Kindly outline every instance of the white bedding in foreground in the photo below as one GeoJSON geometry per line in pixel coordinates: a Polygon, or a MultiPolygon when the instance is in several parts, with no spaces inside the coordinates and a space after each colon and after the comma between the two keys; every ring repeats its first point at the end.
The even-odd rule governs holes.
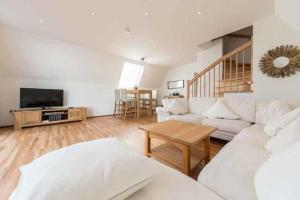
{"type": "Polygon", "coordinates": [[[197,200],[223,200],[222,198],[205,187],[201,184],[179,172],[160,163],[154,160],[152,161],[157,163],[162,166],[163,170],[159,176],[155,177],[153,181],[140,190],[133,194],[132,196],[128,197],[128,200],[197,200]]]}
{"type": "Polygon", "coordinates": [[[131,149],[129,146],[118,140],[113,138],[106,138],[72,145],[52,152],[44,155],[26,165],[21,167],[21,178],[15,192],[11,195],[10,200],[75,200],[93,200],[105,200],[109,199],[120,200],[127,198],[133,200],[192,200],[196,199],[205,200],[222,200],[217,195],[199,183],[183,174],[160,163],[152,159],[147,158],[131,149]]]}

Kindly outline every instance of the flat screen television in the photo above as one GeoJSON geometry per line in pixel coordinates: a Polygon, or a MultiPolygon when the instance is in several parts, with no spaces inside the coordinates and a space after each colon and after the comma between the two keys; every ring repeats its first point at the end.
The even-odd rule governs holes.
{"type": "Polygon", "coordinates": [[[47,89],[27,88],[20,88],[20,108],[24,108],[51,107],[56,107],[63,106],[63,90],[47,89]]]}

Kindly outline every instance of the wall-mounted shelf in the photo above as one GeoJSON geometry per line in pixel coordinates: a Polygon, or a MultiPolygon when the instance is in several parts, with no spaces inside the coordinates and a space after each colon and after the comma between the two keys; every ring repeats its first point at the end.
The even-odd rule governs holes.
{"type": "Polygon", "coordinates": [[[86,108],[84,107],[73,107],[71,108],[62,108],[40,109],[24,109],[16,110],[12,111],[14,118],[14,130],[18,130],[24,127],[28,127],[35,126],[50,124],[55,124],[59,123],[77,121],[86,120],[86,108]]]}

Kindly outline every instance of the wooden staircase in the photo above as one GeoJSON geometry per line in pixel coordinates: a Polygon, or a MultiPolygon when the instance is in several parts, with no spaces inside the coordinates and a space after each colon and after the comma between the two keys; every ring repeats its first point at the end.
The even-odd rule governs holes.
{"type": "Polygon", "coordinates": [[[252,61],[252,41],[249,41],[231,52],[225,55],[210,65],[199,73],[195,73],[193,79],[187,81],[187,97],[220,97],[224,96],[224,93],[248,92],[252,92],[251,87],[253,83],[252,78],[252,63],[246,63],[246,56],[250,57],[252,61]]]}

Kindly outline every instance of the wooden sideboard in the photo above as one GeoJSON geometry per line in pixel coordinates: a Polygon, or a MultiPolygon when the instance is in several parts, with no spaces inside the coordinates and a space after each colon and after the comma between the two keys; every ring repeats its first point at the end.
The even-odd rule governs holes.
{"type": "Polygon", "coordinates": [[[14,119],[14,130],[18,130],[24,127],[27,127],[43,125],[59,123],[77,121],[86,120],[86,108],[84,107],[71,107],[69,108],[61,108],[39,109],[27,109],[13,110],[12,112],[14,119]]]}

